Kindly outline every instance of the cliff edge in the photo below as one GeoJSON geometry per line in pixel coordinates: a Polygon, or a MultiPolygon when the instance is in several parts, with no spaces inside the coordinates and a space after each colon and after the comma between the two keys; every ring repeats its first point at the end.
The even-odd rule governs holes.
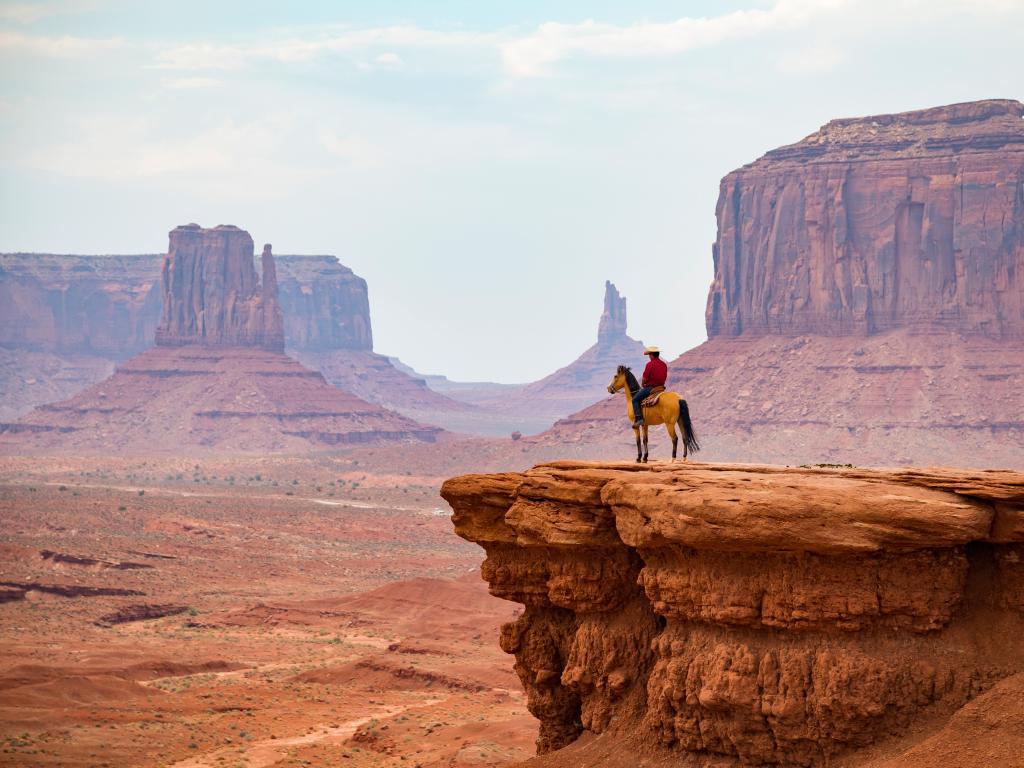
{"type": "MultiPolygon", "coordinates": [[[[675,759],[675,765],[825,765],[840,757],[844,764],[877,744],[897,744],[911,729],[938,731],[960,707],[1024,671],[1024,474],[1009,471],[895,470],[695,464],[654,465],[554,462],[520,473],[460,476],[446,481],[440,494],[452,505],[456,533],[486,549],[482,573],[494,595],[524,604],[524,614],[501,630],[501,647],[514,655],[531,712],[540,722],[538,753],[553,753],[573,743],[574,765],[612,765],[612,753],[675,759]]],[[[554,753],[542,765],[560,765],[554,753]]]]}
{"type": "Polygon", "coordinates": [[[866,335],[899,328],[948,331],[999,338],[1024,337],[1024,104],[1010,100],[985,100],[901,113],[834,120],[798,143],[776,149],[722,179],[717,207],[718,231],[713,251],[715,275],[707,303],[706,322],[708,337],[776,334],[866,335]]]}

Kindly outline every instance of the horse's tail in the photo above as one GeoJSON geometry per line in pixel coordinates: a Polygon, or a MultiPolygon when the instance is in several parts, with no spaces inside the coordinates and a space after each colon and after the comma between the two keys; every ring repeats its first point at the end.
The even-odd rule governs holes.
{"type": "Polygon", "coordinates": [[[688,406],[685,400],[680,397],[679,404],[679,416],[678,421],[681,428],[683,441],[688,453],[692,454],[700,451],[700,446],[693,429],[689,413],[688,406]]]}

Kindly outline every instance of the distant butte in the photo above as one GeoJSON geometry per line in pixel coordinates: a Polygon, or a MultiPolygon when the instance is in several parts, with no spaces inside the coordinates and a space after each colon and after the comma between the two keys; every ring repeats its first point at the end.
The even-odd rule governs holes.
{"type": "MultiPolygon", "coordinates": [[[[259,347],[281,349],[275,311],[265,312],[254,328],[246,329],[260,300],[254,285],[259,281],[268,293],[267,280],[238,262],[231,269],[245,270],[246,295],[229,297],[230,305],[192,315],[202,319],[202,327],[185,327],[181,306],[169,305],[168,316],[163,318],[163,269],[166,255],[94,256],[15,253],[0,255],[0,421],[12,421],[28,413],[33,407],[69,398],[112,374],[116,365],[154,345],[157,325],[161,325],[161,344],[175,346],[187,340],[207,346],[222,346],[251,334],[259,347]]],[[[373,352],[367,282],[330,255],[277,255],[273,256],[286,352],[308,367],[323,372],[328,381],[364,399],[418,419],[423,412],[467,411],[470,407],[431,391],[421,379],[397,370],[386,357],[373,352]]],[[[192,225],[176,229],[175,259],[168,278],[184,287],[190,277],[189,254],[200,237],[236,241],[251,253],[244,231],[231,227],[197,231],[192,225]]],[[[203,296],[191,293],[192,301],[203,302],[203,296]]]]}
{"type": "Polygon", "coordinates": [[[1017,101],[989,100],[897,114],[835,120],[796,144],[771,151],[722,179],[717,209],[718,235],[714,248],[715,279],[709,294],[706,319],[709,337],[776,334],[863,335],[899,328],[950,331],[990,337],[1024,337],[1024,201],[1021,190],[1024,167],[1024,105],[1017,101]]]}
{"type": "Polygon", "coordinates": [[[417,423],[328,384],[320,373],[308,369],[285,355],[282,314],[278,303],[275,263],[268,245],[262,253],[262,282],[255,273],[252,238],[242,229],[224,226],[208,229],[190,225],[173,229],[162,273],[163,313],[156,335],[158,346],[132,358],[107,379],[64,402],[38,407],[20,421],[0,425],[3,442],[16,448],[153,451],[207,449],[234,451],[301,451],[311,447],[398,440],[433,441],[441,430],[417,423]]]}
{"type": "MultiPolygon", "coordinates": [[[[989,100],[896,114],[835,120],[796,144],[776,149],[723,178],[717,206],[718,234],[713,248],[714,276],[706,308],[708,341],[670,362],[669,387],[683,393],[709,459],[794,463],[943,464],[1024,468],[1024,183],[1024,104],[1008,100],[989,100]]],[[[599,455],[624,456],[631,436],[625,432],[625,404],[618,398],[599,402],[560,421],[539,440],[552,444],[583,443],[599,455]]]]}
{"type": "Polygon", "coordinates": [[[190,345],[236,347],[256,347],[278,351],[284,351],[283,317],[278,303],[276,271],[270,245],[265,245],[261,259],[262,283],[255,270],[253,257],[254,245],[249,233],[234,226],[223,225],[205,230],[195,223],[174,228],[169,234],[170,246],[162,268],[163,313],[155,337],[157,346],[179,346],[190,345]]]}

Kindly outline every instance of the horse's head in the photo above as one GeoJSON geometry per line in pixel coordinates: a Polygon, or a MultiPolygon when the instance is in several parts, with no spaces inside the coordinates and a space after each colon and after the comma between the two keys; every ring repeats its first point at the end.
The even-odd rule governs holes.
{"type": "Polygon", "coordinates": [[[627,374],[630,369],[623,365],[619,365],[611,382],[607,388],[609,394],[614,394],[620,390],[627,386],[627,374]]]}

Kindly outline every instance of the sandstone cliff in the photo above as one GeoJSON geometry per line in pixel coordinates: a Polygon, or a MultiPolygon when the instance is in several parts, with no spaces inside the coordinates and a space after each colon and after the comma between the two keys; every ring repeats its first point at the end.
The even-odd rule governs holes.
{"type": "MultiPolygon", "coordinates": [[[[162,308],[161,279],[164,255],[116,256],[82,256],[31,254],[0,254],[0,420],[14,420],[37,406],[66,399],[109,376],[118,362],[153,346],[162,308]]],[[[290,256],[274,256],[286,350],[304,364],[322,372],[330,382],[363,398],[418,418],[431,418],[439,414],[468,411],[472,408],[431,391],[422,380],[397,371],[384,356],[374,354],[366,282],[331,256],[290,256]]],[[[256,322],[255,331],[235,334],[241,340],[253,334],[278,349],[273,311],[262,318],[250,318],[257,294],[253,285],[255,270],[247,276],[248,303],[235,297],[231,322],[256,322]],[[269,321],[272,327],[260,330],[259,323],[269,321]]],[[[191,331],[179,337],[178,332],[164,334],[166,344],[194,338],[191,331]]],[[[272,294],[264,278],[258,295],[272,294]]],[[[225,228],[224,239],[243,237],[225,228]]],[[[182,279],[174,290],[189,290],[182,279]]],[[[240,262],[233,267],[249,273],[240,262]]],[[[178,301],[178,310],[186,310],[185,303],[178,301]]],[[[193,328],[199,314],[193,311],[193,328]]]]}
{"type": "MultiPolygon", "coordinates": [[[[772,152],[723,178],[718,207],[718,237],[714,249],[715,273],[707,304],[708,341],[669,363],[669,386],[685,397],[708,459],[798,463],[947,464],[1024,468],[1024,255],[1024,105],[1010,101],[984,101],[906,113],[833,121],[804,140],[772,152]]],[[[623,397],[601,400],[563,420],[539,440],[551,444],[577,444],[582,455],[627,457],[633,436],[626,425],[623,397]]],[[[657,455],[665,456],[666,437],[652,429],[657,455]]]]}
{"type": "Polygon", "coordinates": [[[717,209],[718,235],[714,246],[715,276],[708,300],[706,318],[709,337],[775,334],[868,334],[896,328],[919,328],[1003,337],[1024,337],[1024,105],[1017,101],[989,100],[896,114],[834,120],[798,143],[772,151],[722,179],[717,209]]]}
{"type": "Polygon", "coordinates": [[[285,310],[285,338],[289,348],[310,352],[338,349],[373,350],[367,283],[331,256],[278,256],[277,260],[283,274],[279,283],[280,301],[285,310]]]}
{"type": "Polygon", "coordinates": [[[205,230],[195,223],[174,228],[169,235],[169,250],[162,269],[163,312],[154,337],[158,346],[200,345],[258,347],[277,350],[284,349],[283,319],[277,298],[276,272],[269,246],[265,246],[261,262],[263,271],[262,285],[255,271],[253,242],[248,233],[228,224],[205,230]]]}
{"type": "MultiPolygon", "coordinates": [[[[95,354],[121,360],[152,346],[162,307],[161,280],[165,253],[130,256],[90,256],[19,253],[0,255],[0,347],[78,354],[95,354]]],[[[282,310],[286,345],[297,350],[372,349],[372,340],[366,283],[332,256],[275,255],[278,278],[278,300],[282,310]]]]}
{"type": "Polygon", "coordinates": [[[39,406],[19,421],[0,424],[1,446],[13,450],[129,450],[145,452],[208,449],[239,451],[291,451],[350,443],[402,440],[434,440],[440,430],[416,422],[328,384],[320,373],[306,368],[284,354],[282,313],[278,303],[275,261],[268,244],[261,257],[262,281],[256,277],[251,236],[237,227],[223,226],[208,230],[190,225],[172,230],[162,272],[163,318],[157,330],[157,345],[118,367],[112,376],[62,402],[39,406]]]}
{"type": "Polygon", "coordinates": [[[62,256],[46,254],[0,254],[0,348],[102,356],[112,359],[123,359],[151,346],[161,307],[161,296],[159,286],[160,256],[62,256]]]}
{"type": "Polygon", "coordinates": [[[902,735],[928,721],[934,729],[955,710],[1003,679],[1024,673],[1024,473],[793,468],[747,465],[636,465],[556,462],[521,473],[462,476],[445,482],[441,495],[452,505],[456,533],[486,549],[482,573],[494,595],[525,605],[522,617],[502,628],[500,639],[527,691],[529,709],[540,721],[539,753],[557,750],[588,733],[585,745],[554,765],[616,764],[608,755],[672,758],[685,766],[779,765],[861,765],[849,756],[878,741],[889,744],[884,755],[900,754],[902,735]]]}

